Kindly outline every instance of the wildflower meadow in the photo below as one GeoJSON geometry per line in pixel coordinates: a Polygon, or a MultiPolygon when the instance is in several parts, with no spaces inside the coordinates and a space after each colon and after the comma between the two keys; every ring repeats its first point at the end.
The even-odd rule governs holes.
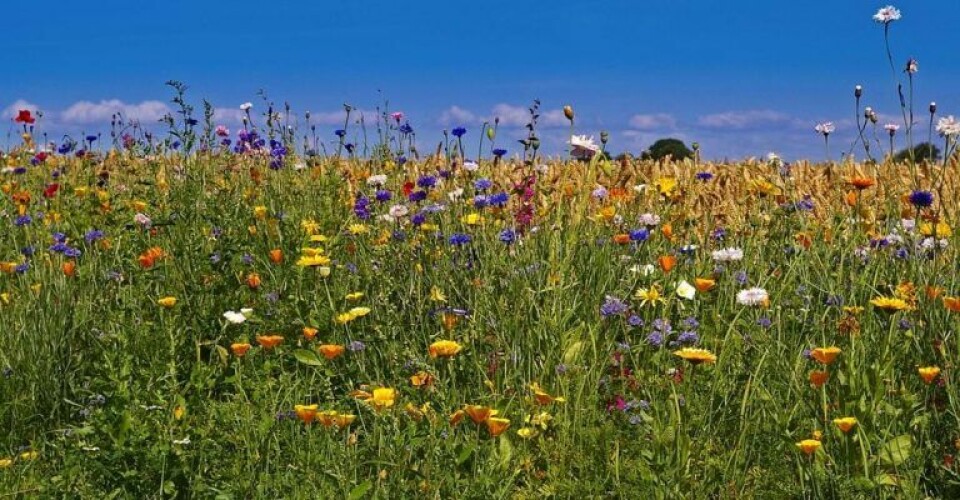
{"type": "Polygon", "coordinates": [[[899,10],[887,6],[861,22],[876,24],[901,100],[885,105],[904,120],[884,124],[866,103],[870,87],[845,88],[856,107],[856,144],[831,143],[839,123],[810,123],[807,139],[826,153],[828,161],[786,161],[777,154],[738,161],[709,161],[696,144],[687,158],[612,156],[610,135],[581,129],[576,104],[564,106],[565,150],[546,155],[541,144],[541,102],[531,101],[521,138],[504,138],[498,122],[451,127],[438,137],[421,137],[405,113],[383,102],[372,114],[346,104],[341,127],[320,126],[310,114],[264,96],[237,107],[240,126],[223,125],[183,82],[168,81],[173,110],[156,125],[114,115],[102,133],[50,138],[42,111],[19,109],[10,121],[15,133],[0,157],[0,332],[0,496],[53,498],[960,498],[960,393],[952,384],[960,343],[960,257],[954,229],[959,209],[958,121],[932,105],[912,103],[918,62],[893,59],[899,10]],[[936,143],[940,157],[921,155],[936,143]]]}

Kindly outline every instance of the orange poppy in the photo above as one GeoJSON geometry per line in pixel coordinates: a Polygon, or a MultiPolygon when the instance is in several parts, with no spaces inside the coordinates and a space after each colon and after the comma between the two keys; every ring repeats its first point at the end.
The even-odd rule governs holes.
{"type": "Polygon", "coordinates": [[[249,288],[254,290],[259,288],[262,282],[262,281],[258,273],[249,273],[246,278],[246,283],[249,288]]]}
{"type": "Polygon", "coordinates": [[[272,263],[277,264],[282,263],[283,259],[283,254],[282,250],[278,249],[272,249],[269,253],[269,258],[272,263]]]}
{"type": "Polygon", "coordinates": [[[307,341],[313,340],[318,333],[318,329],[311,327],[303,327],[302,333],[307,341]]]}
{"type": "Polygon", "coordinates": [[[65,276],[70,277],[75,276],[76,272],[76,263],[73,261],[67,261],[62,264],[62,271],[65,276]]]}
{"type": "Polygon", "coordinates": [[[661,268],[665,273],[669,273],[675,266],[677,262],[676,256],[669,255],[665,255],[658,258],[658,262],[661,268]]]}
{"type": "Polygon", "coordinates": [[[809,380],[815,387],[819,388],[824,385],[827,381],[829,377],[829,373],[826,371],[812,371],[809,376],[809,380]]]}
{"type": "Polygon", "coordinates": [[[249,343],[244,342],[242,343],[235,343],[231,344],[231,350],[233,354],[237,357],[242,357],[248,352],[251,347],[249,343]]]}
{"type": "Polygon", "coordinates": [[[344,353],[345,349],[346,348],[342,345],[325,344],[318,347],[318,351],[328,360],[332,360],[338,357],[344,353]]]}
{"type": "Polygon", "coordinates": [[[479,405],[467,405],[463,408],[466,413],[476,424],[480,424],[487,420],[491,415],[493,411],[491,408],[479,405]]]}
{"type": "Polygon", "coordinates": [[[630,235],[625,233],[620,233],[613,236],[614,243],[621,245],[625,245],[630,243],[630,235]]]}
{"type": "Polygon", "coordinates": [[[704,278],[694,278],[694,285],[699,292],[703,293],[707,292],[711,290],[716,287],[716,282],[714,279],[704,278]]]}
{"type": "Polygon", "coordinates": [[[266,349],[271,349],[279,345],[283,342],[284,338],[279,335],[269,335],[265,336],[257,336],[257,341],[260,346],[266,349]]]}
{"type": "Polygon", "coordinates": [[[862,190],[870,188],[876,184],[876,180],[872,178],[866,177],[855,176],[847,180],[848,184],[852,186],[858,190],[862,190]]]}
{"type": "Polygon", "coordinates": [[[960,297],[943,297],[942,301],[945,308],[950,311],[955,312],[960,312],[960,297]]]}

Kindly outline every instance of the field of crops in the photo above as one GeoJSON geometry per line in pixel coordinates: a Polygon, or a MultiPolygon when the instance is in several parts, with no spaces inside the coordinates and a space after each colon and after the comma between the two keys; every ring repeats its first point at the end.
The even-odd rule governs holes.
{"type": "Polygon", "coordinates": [[[786,164],[776,158],[725,165],[631,160],[550,161],[536,158],[466,162],[449,152],[403,162],[352,157],[280,155],[249,132],[239,153],[220,146],[196,153],[150,150],[137,141],[101,154],[84,148],[36,156],[31,138],[5,155],[0,310],[3,339],[0,385],[0,491],[42,495],[105,496],[335,497],[740,496],[957,496],[958,395],[952,383],[960,293],[951,223],[956,215],[956,164],[786,164]]]}

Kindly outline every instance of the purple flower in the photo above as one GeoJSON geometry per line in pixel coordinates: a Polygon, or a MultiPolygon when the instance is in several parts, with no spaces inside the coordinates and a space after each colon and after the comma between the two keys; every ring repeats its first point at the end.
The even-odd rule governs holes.
{"type": "Polygon", "coordinates": [[[677,341],[681,344],[695,344],[699,342],[699,335],[694,331],[684,331],[678,336],[677,341]]]}
{"type": "Polygon", "coordinates": [[[636,315],[630,315],[627,320],[628,325],[632,327],[642,327],[644,324],[643,319],[636,315]]]}
{"type": "Polygon", "coordinates": [[[408,197],[409,201],[414,203],[424,201],[427,197],[427,193],[421,190],[417,190],[410,193],[408,197]]]}
{"type": "Polygon", "coordinates": [[[701,181],[706,182],[712,179],[714,176],[712,173],[704,171],[696,173],[696,178],[701,181]]]}
{"type": "Polygon", "coordinates": [[[352,341],[347,345],[347,349],[353,352],[359,352],[365,350],[366,346],[363,342],[359,341],[352,341]]]}
{"type": "Polygon", "coordinates": [[[451,132],[455,137],[460,138],[466,133],[466,129],[463,127],[456,127],[451,132]]]}
{"type": "Polygon", "coordinates": [[[760,327],[765,329],[770,327],[772,325],[772,321],[767,317],[763,316],[765,317],[758,318],[757,323],[760,327]]]}
{"type": "Polygon", "coordinates": [[[748,277],[746,272],[741,270],[742,271],[738,271],[735,275],[735,280],[736,280],[738,284],[743,285],[747,284],[748,280],[748,277]]]}
{"type": "Polygon", "coordinates": [[[381,189],[376,192],[375,197],[376,200],[381,203],[384,203],[392,199],[392,195],[390,191],[381,189]]]}
{"type": "Polygon", "coordinates": [[[461,246],[466,244],[470,242],[471,238],[469,235],[461,233],[456,233],[451,235],[449,239],[449,244],[456,246],[461,246]]]}
{"type": "Polygon", "coordinates": [[[663,344],[664,338],[663,340],[663,335],[659,332],[654,331],[647,336],[645,340],[649,345],[660,348],[663,344]]]}
{"type": "Polygon", "coordinates": [[[489,201],[491,205],[501,207],[507,204],[509,200],[509,195],[506,193],[500,192],[502,193],[497,193],[490,196],[489,201]]]}
{"type": "Polygon", "coordinates": [[[607,295],[604,303],[600,308],[600,314],[604,317],[623,314],[629,309],[628,305],[620,299],[616,297],[607,295]]]}
{"type": "Polygon", "coordinates": [[[909,199],[910,203],[919,208],[925,208],[929,207],[933,204],[934,200],[934,196],[931,192],[922,190],[915,190],[910,194],[909,199]]]}
{"type": "Polygon", "coordinates": [[[632,230],[629,232],[630,240],[637,242],[643,242],[648,239],[650,234],[649,230],[645,228],[640,228],[642,229],[632,230]]]}
{"type": "Polygon", "coordinates": [[[24,215],[17,217],[17,218],[14,223],[18,227],[22,227],[31,224],[32,220],[32,218],[28,215],[24,215]]]}
{"type": "Polygon", "coordinates": [[[437,178],[433,176],[425,175],[418,178],[417,182],[417,186],[421,188],[426,189],[432,188],[436,186],[437,178]]]}
{"type": "Polygon", "coordinates": [[[499,240],[504,243],[509,245],[513,243],[516,239],[516,232],[512,229],[508,228],[501,231],[499,235],[499,240]]]}

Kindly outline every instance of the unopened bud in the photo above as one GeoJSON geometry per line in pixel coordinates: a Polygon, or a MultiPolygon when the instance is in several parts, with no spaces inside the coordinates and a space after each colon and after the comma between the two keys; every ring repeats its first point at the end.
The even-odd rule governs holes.
{"type": "Polygon", "coordinates": [[[692,149],[696,151],[700,149],[700,144],[697,142],[693,142],[691,145],[692,149]]]}
{"type": "Polygon", "coordinates": [[[531,147],[535,150],[539,149],[540,143],[540,142],[539,138],[535,137],[531,137],[529,140],[531,147]]]}
{"type": "Polygon", "coordinates": [[[486,132],[487,138],[492,142],[495,138],[495,131],[493,127],[487,127],[486,132]]]}
{"type": "Polygon", "coordinates": [[[937,106],[935,102],[931,102],[929,106],[929,111],[931,114],[935,114],[936,112],[937,106]]]}
{"type": "Polygon", "coordinates": [[[609,138],[609,133],[606,131],[601,131],[600,134],[601,143],[605,145],[608,142],[609,138]]]}
{"type": "Polygon", "coordinates": [[[860,98],[862,96],[863,90],[861,85],[856,85],[855,88],[855,96],[856,98],[860,98]]]}
{"type": "Polygon", "coordinates": [[[573,121],[574,119],[574,113],[573,109],[570,105],[566,105],[563,107],[563,111],[564,115],[568,120],[573,121]]]}

